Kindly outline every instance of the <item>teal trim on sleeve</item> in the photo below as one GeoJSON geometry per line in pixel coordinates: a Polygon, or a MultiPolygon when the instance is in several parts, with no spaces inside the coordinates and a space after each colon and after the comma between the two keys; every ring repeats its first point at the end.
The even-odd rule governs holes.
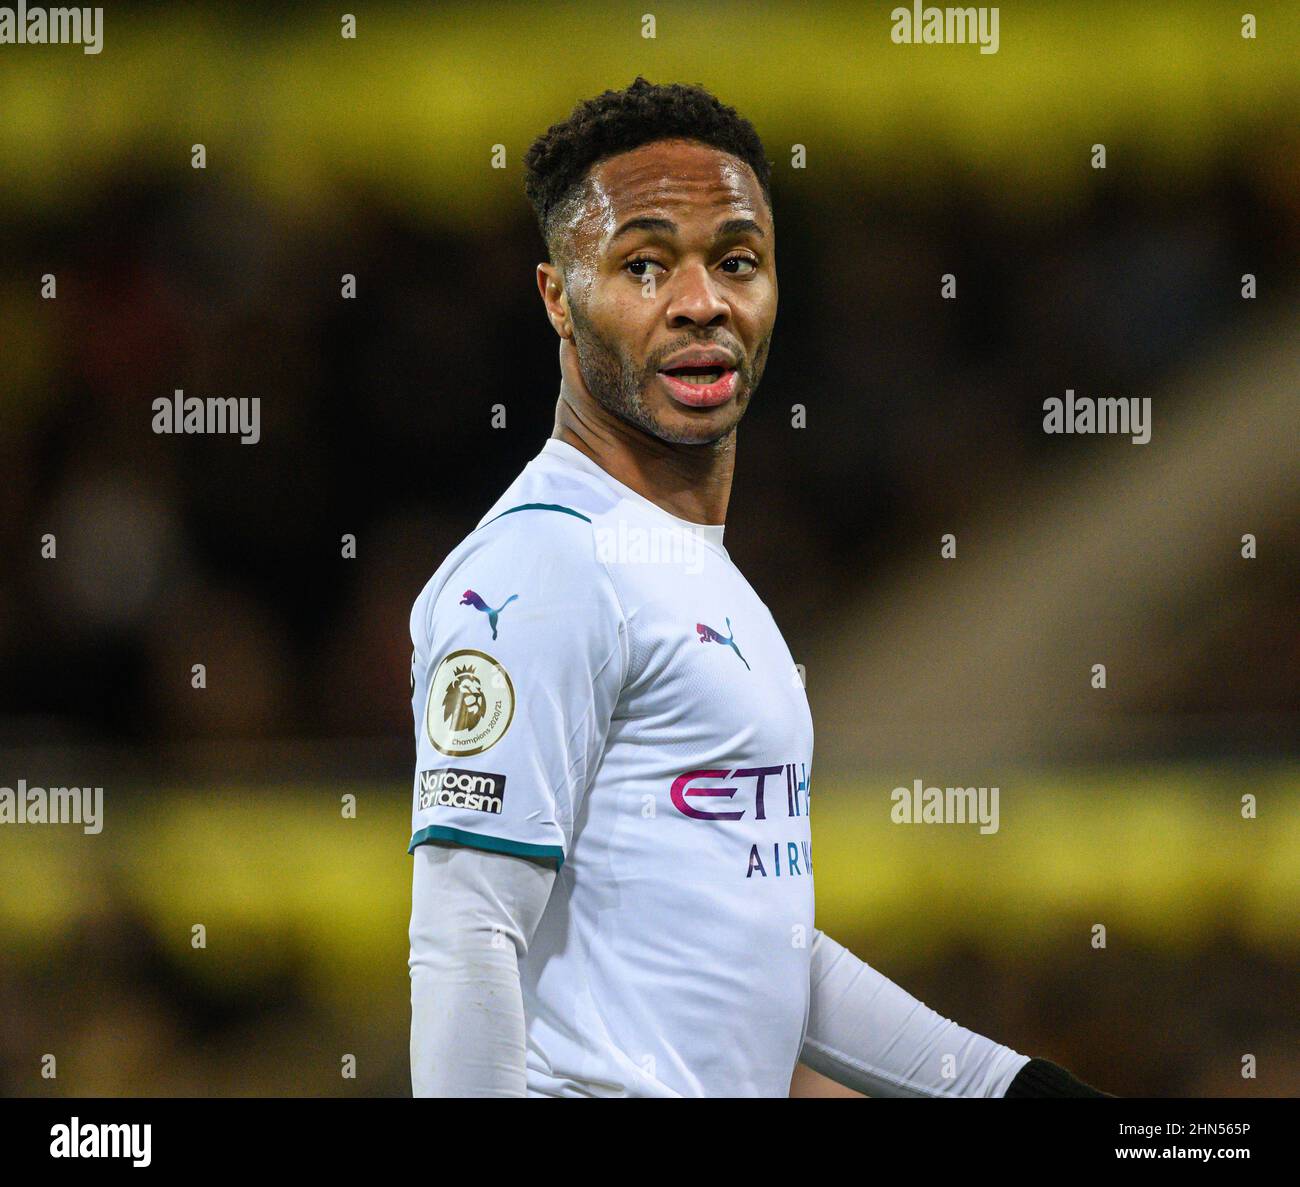
{"type": "Polygon", "coordinates": [[[592,522],[590,518],[573,509],[561,505],[537,503],[527,503],[510,508],[489,520],[484,527],[502,517],[515,512],[529,510],[542,510],[563,513],[576,517],[588,523],[592,522]]]}
{"type": "Polygon", "coordinates": [[[557,870],[563,864],[564,856],[562,847],[525,843],[443,826],[428,826],[415,833],[408,847],[408,854],[413,853],[415,848],[430,841],[446,841],[488,851],[537,859],[554,859],[557,863],[557,870]]]}

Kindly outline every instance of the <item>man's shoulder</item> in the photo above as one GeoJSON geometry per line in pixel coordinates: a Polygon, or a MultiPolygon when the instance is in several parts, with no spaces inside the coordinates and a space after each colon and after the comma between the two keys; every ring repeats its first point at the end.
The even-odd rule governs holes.
{"type": "Polygon", "coordinates": [[[452,550],[426,584],[412,608],[413,627],[420,618],[427,623],[449,586],[482,584],[492,587],[527,587],[556,600],[568,592],[587,591],[588,595],[609,584],[608,574],[598,554],[594,525],[616,501],[598,482],[580,474],[530,473],[531,466],[514,482],[471,532],[452,550]]]}
{"type": "MultiPolygon", "coordinates": [[[[618,501],[618,497],[606,482],[594,474],[561,464],[549,454],[543,453],[531,461],[481,519],[476,531],[514,516],[525,516],[524,522],[548,532],[555,517],[566,518],[590,525],[607,513],[618,501]]],[[[573,534],[557,527],[556,533],[564,539],[573,534]]]]}
{"type": "Polygon", "coordinates": [[[544,565],[546,571],[599,566],[594,540],[596,527],[616,501],[609,492],[588,476],[548,473],[530,474],[527,470],[490,509],[447,560],[497,558],[503,563],[518,566],[544,565]]]}

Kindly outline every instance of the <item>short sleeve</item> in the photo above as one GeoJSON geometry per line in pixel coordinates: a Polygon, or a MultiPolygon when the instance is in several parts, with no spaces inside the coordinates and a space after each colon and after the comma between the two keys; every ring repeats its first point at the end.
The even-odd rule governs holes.
{"type": "Polygon", "coordinates": [[[572,842],[574,820],[603,749],[627,666],[626,623],[609,575],[597,558],[590,523],[582,515],[562,509],[528,507],[487,523],[470,536],[428,584],[412,610],[413,708],[417,753],[410,852],[423,843],[440,841],[563,863],[572,842]]]}

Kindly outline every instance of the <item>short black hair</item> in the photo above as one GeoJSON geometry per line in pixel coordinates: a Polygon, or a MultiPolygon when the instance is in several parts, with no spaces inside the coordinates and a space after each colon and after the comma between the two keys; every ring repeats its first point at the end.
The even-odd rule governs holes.
{"type": "Polygon", "coordinates": [[[577,105],[565,121],[553,125],[532,144],[525,155],[525,191],[534,210],[538,226],[554,262],[557,246],[556,234],[574,204],[581,201],[589,168],[602,160],[662,139],[690,139],[734,155],[752,168],[771,212],[771,169],[761,141],[752,124],[701,86],[684,84],[653,84],[640,75],[623,91],[608,90],[577,105]]]}

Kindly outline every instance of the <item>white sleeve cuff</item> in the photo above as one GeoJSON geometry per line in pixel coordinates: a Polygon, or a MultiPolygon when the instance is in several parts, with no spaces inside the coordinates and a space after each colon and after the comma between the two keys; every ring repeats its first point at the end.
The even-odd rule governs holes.
{"type": "Polygon", "coordinates": [[[1000,1097],[1029,1057],[962,1027],[935,1012],[821,932],[815,930],[812,957],[810,1014],[801,1060],[816,1071],[848,1087],[873,1097],[1000,1097]]]}

